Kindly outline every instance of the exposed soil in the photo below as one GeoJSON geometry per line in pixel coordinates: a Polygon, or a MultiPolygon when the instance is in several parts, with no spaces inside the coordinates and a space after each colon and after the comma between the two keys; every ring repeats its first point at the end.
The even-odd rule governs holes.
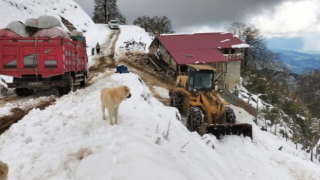
{"type": "Polygon", "coordinates": [[[152,63],[142,64],[138,62],[130,61],[120,61],[125,63],[130,71],[134,73],[139,75],[143,81],[144,81],[151,91],[159,101],[168,106],[169,106],[170,102],[170,99],[161,97],[154,88],[154,86],[157,86],[165,88],[169,90],[170,92],[174,87],[174,81],[170,79],[164,77],[162,73],[156,73],[159,71],[154,69],[156,69],[156,68],[152,63]]]}
{"type": "Polygon", "coordinates": [[[11,109],[11,114],[7,116],[4,116],[0,117],[0,134],[2,134],[5,130],[9,129],[11,125],[19,121],[20,120],[34,108],[39,108],[41,111],[50,105],[54,104],[56,100],[56,98],[52,97],[53,98],[49,98],[49,100],[43,100],[41,101],[37,104],[31,106],[24,109],[18,107],[16,108],[11,109]]]}

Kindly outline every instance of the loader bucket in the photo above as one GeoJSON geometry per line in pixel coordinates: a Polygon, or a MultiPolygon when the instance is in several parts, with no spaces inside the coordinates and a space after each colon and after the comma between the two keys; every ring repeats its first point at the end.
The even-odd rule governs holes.
{"type": "Polygon", "coordinates": [[[241,135],[250,137],[252,140],[252,125],[250,124],[242,123],[242,124],[224,125],[211,125],[206,127],[206,133],[210,133],[216,136],[218,138],[216,139],[221,139],[222,136],[227,135],[236,135],[240,136],[241,135]]]}

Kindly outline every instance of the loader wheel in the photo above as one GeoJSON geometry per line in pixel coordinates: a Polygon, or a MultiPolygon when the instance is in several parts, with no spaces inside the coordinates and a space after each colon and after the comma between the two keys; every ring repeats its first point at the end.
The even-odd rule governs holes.
{"type": "Polygon", "coordinates": [[[226,120],[228,123],[235,124],[236,122],[236,117],[234,112],[232,108],[228,107],[225,107],[226,115],[226,120]]]}
{"type": "Polygon", "coordinates": [[[183,94],[182,94],[178,92],[174,92],[174,94],[173,92],[170,98],[170,104],[172,107],[176,107],[179,111],[180,112],[182,112],[183,108],[184,98],[183,94]]]}
{"type": "Polygon", "coordinates": [[[202,109],[198,107],[190,107],[187,113],[187,123],[186,123],[188,130],[193,131],[197,131],[199,128],[204,122],[204,115],[202,109]]]}

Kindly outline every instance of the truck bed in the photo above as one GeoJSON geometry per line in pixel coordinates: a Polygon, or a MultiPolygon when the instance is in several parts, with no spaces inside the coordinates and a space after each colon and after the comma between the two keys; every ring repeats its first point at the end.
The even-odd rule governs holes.
{"type": "Polygon", "coordinates": [[[73,71],[75,72],[80,71],[85,71],[86,67],[86,45],[80,42],[75,42],[71,40],[62,38],[24,38],[26,37],[13,39],[0,37],[0,74],[20,78],[24,75],[41,75],[43,78],[58,75],[65,74],[66,72],[73,71]]]}

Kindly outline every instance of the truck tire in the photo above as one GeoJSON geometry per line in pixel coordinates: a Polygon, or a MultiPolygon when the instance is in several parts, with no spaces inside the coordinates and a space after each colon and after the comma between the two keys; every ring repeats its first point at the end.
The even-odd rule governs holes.
{"type": "Polygon", "coordinates": [[[67,82],[67,87],[61,87],[57,88],[60,96],[62,96],[69,93],[69,92],[74,90],[74,78],[70,72],[69,74],[67,74],[63,75],[62,80],[66,82],[67,82]]]}
{"type": "Polygon", "coordinates": [[[232,108],[229,107],[225,107],[226,115],[226,119],[227,123],[234,124],[236,123],[236,117],[234,112],[232,108]]]}
{"type": "Polygon", "coordinates": [[[19,89],[15,89],[16,94],[19,96],[24,96],[24,89],[22,88],[17,88],[19,89]]]}
{"type": "Polygon", "coordinates": [[[25,88],[19,88],[15,90],[16,94],[19,96],[28,96],[33,94],[34,92],[34,90],[25,88]]]}
{"type": "Polygon", "coordinates": [[[65,88],[64,87],[60,87],[56,89],[58,90],[60,96],[62,96],[66,94],[65,92],[65,88]]]}
{"type": "Polygon", "coordinates": [[[68,94],[71,90],[73,93],[74,89],[74,78],[70,72],[70,76],[69,74],[67,81],[68,79],[68,85],[69,86],[65,87],[65,94],[68,94]]]}
{"type": "Polygon", "coordinates": [[[83,87],[86,85],[86,73],[84,71],[83,75],[83,79],[80,83],[80,86],[83,87]]]}
{"type": "Polygon", "coordinates": [[[199,128],[204,122],[204,114],[200,107],[190,107],[187,113],[187,120],[186,125],[188,130],[191,131],[197,131],[199,128]]]}

